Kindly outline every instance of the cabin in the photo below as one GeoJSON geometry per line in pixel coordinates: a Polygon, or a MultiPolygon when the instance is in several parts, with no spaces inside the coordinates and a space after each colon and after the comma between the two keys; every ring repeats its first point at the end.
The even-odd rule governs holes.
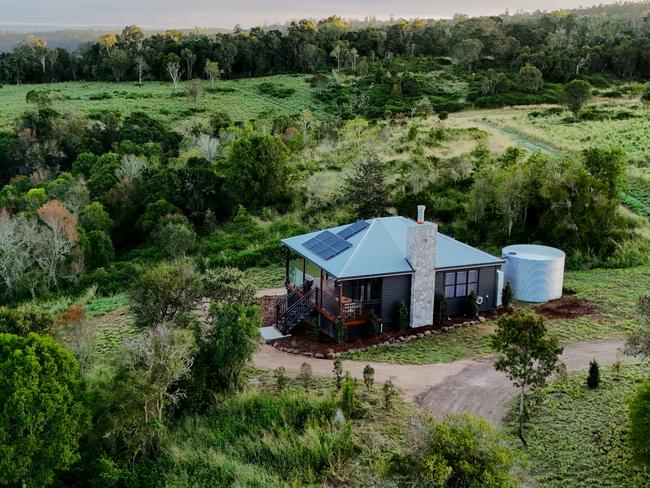
{"type": "Polygon", "coordinates": [[[470,295],[474,292],[481,312],[499,307],[503,280],[501,269],[503,260],[438,232],[436,224],[424,221],[424,206],[418,206],[418,221],[399,216],[376,218],[283,239],[282,243],[285,251],[285,280],[287,295],[276,304],[276,327],[282,334],[289,334],[298,323],[309,318],[316,320],[323,333],[335,338],[337,322],[345,325],[348,339],[368,336],[371,319],[384,331],[397,327],[401,313],[412,329],[433,324],[434,310],[437,300],[445,299],[448,316],[465,314],[469,308],[470,295]]]}

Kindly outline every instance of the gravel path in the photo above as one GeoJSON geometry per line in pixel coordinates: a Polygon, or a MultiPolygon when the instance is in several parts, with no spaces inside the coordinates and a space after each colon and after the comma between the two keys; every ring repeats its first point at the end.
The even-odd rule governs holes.
{"type": "MultiPolygon", "coordinates": [[[[429,409],[438,414],[449,412],[468,412],[477,414],[487,418],[498,424],[502,419],[508,404],[515,395],[515,390],[505,375],[494,370],[493,366],[494,356],[486,356],[447,363],[441,363],[426,365],[408,365],[355,361],[343,361],[343,369],[350,372],[354,377],[362,378],[362,371],[366,364],[370,364],[375,370],[375,380],[381,383],[390,379],[402,392],[407,400],[415,402],[423,408],[429,409]]],[[[612,364],[616,359],[616,351],[624,346],[622,341],[605,341],[578,343],[567,345],[561,358],[569,371],[578,371],[587,368],[590,361],[595,358],[602,365],[612,364]]],[[[254,357],[254,364],[260,368],[271,369],[284,366],[289,374],[297,375],[303,362],[311,364],[314,375],[332,377],[332,361],[304,357],[281,352],[265,344],[254,357]]]]}

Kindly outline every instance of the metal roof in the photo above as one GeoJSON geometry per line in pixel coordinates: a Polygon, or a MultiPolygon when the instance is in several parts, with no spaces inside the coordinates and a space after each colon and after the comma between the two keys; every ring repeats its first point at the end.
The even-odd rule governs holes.
{"type": "MultiPolygon", "coordinates": [[[[303,244],[319,234],[322,230],[298,236],[282,239],[283,244],[338,279],[346,279],[369,276],[380,276],[396,274],[409,274],[414,271],[406,257],[406,245],[408,229],[417,225],[415,221],[402,217],[386,217],[368,220],[369,226],[346,240],[353,246],[329,259],[323,259],[305,247],[303,244]]],[[[454,268],[502,263],[501,259],[438,232],[436,242],[436,268],[454,268]]],[[[344,225],[328,229],[324,229],[336,234],[349,226],[344,225]]]]}

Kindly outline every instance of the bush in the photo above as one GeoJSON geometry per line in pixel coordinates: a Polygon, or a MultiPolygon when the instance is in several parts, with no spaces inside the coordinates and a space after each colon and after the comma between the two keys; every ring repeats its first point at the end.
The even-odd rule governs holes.
{"type": "Polygon", "coordinates": [[[374,309],[371,309],[369,313],[370,331],[371,337],[375,337],[381,334],[381,324],[375,313],[374,309]]]}
{"type": "Polygon", "coordinates": [[[375,370],[369,365],[364,366],[363,375],[364,385],[369,392],[372,388],[374,381],[374,376],[375,370]]]}
{"type": "Polygon", "coordinates": [[[392,473],[410,481],[415,486],[458,487],[480,487],[491,486],[503,488],[519,486],[509,472],[514,464],[514,457],[511,451],[503,444],[491,423],[483,418],[468,414],[446,415],[443,421],[432,420],[425,423],[419,437],[411,440],[413,445],[410,453],[405,455],[395,455],[391,464],[392,473]]]}
{"type": "Polygon", "coordinates": [[[399,330],[406,330],[409,326],[409,313],[408,308],[404,300],[401,300],[397,303],[396,308],[397,326],[399,330]]]}
{"type": "Polygon", "coordinates": [[[131,291],[131,308],[139,325],[154,325],[169,321],[179,324],[186,323],[192,310],[203,289],[201,277],[190,260],[186,259],[179,259],[174,261],[161,263],[145,271],[135,283],[131,291]]]}
{"type": "Polygon", "coordinates": [[[594,389],[599,387],[600,381],[600,371],[598,362],[594,358],[590,363],[589,371],[587,379],[587,384],[589,388],[594,389]]]}
{"type": "Polygon", "coordinates": [[[477,302],[478,297],[476,291],[472,290],[467,298],[468,302],[467,304],[468,310],[468,314],[470,317],[474,317],[478,316],[480,310],[480,306],[477,302]]]}
{"type": "Polygon", "coordinates": [[[333,372],[335,376],[335,384],[337,391],[339,391],[342,385],[343,376],[343,372],[342,363],[341,359],[337,357],[334,361],[333,364],[333,372]]]}
{"type": "Polygon", "coordinates": [[[347,341],[347,332],[346,327],[343,321],[340,320],[336,322],[335,329],[335,339],[338,344],[341,344],[347,341]]]}
{"type": "Polygon", "coordinates": [[[629,400],[629,442],[636,460],[646,465],[650,465],[650,444],[647,439],[650,439],[650,382],[646,381],[637,389],[636,395],[629,400]]]}
{"type": "Polygon", "coordinates": [[[434,324],[439,325],[443,324],[448,318],[447,305],[446,299],[443,293],[436,293],[434,300],[434,324]]]}
{"type": "Polygon", "coordinates": [[[258,90],[260,94],[264,95],[268,95],[277,98],[286,98],[294,94],[296,90],[292,88],[280,87],[272,83],[268,82],[264,82],[258,85],[258,90]]]}
{"type": "Polygon", "coordinates": [[[25,336],[32,332],[40,334],[47,334],[53,331],[54,320],[51,315],[38,309],[30,308],[13,309],[5,307],[0,307],[0,333],[13,334],[21,336],[25,336]]]}
{"type": "Polygon", "coordinates": [[[505,286],[502,291],[502,306],[506,308],[510,306],[513,300],[513,292],[512,287],[510,282],[507,282],[505,286]]]}
{"type": "Polygon", "coordinates": [[[385,382],[382,388],[383,396],[383,402],[385,410],[390,410],[392,407],[394,399],[398,396],[398,392],[396,388],[390,379],[385,382]]]}
{"type": "Polygon", "coordinates": [[[259,328],[262,324],[259,307],[239,304],[221,304],[213,303],[209,311],[209,320],[204,324],[195,324],[195,337],[198,348],[193,366],[189,400],[196,410],[202,410],[215,399],[215,394],[235,391],[242,387],[244,382],[244,369],[259,346],[259,328]]]}
{"type": "Polygon", "coordinates": [[[347,419],[351,418],[356,406],[356,396],[355,398],[356,383],[354,379],[350,377],[349,373],[346,373],[345,377],[343,380],[340,395],[339,405],[347,419]]]}

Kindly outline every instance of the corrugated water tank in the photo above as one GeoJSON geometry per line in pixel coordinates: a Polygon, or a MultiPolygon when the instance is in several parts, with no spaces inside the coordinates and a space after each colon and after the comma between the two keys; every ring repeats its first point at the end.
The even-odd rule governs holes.
{"type": "Polygon", "coordinates": [[[545,245],[513,245],[503,248],[503,257],[505,261],[503,268],[506,283],[510,282],[513,292],[514,299],[529,302],[543,302],[560,298],[562,294],[565,257],[565,253],[558,249],[546,246],[545,245]]]}

